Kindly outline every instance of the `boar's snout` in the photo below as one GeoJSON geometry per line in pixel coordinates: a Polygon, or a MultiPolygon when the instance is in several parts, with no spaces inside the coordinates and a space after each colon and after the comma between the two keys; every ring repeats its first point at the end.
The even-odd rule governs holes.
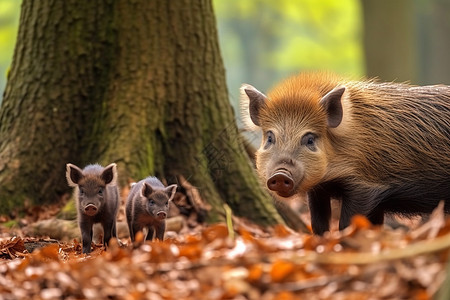
{"type": "Polygon", "coordinates": [[[93,215],[97,214],[98,209],[95,205],[91,204],[87,205],[84,209],[84,213],[89,216],[95,216],[93,215]]]}
{"type": "Polygon", "coordinates": [[[279,196],[284,197],[288,197],[292,196],[295,192],[294,187],[294,181],[291,176],[288,172],[283,170],[279,170],[274,173],[267,181],[267,185],[269,189],[277,193],[279,196]]]}
{"type": "Polygon", "coordinates": [[[167,213],[163,211],[159,211],[157,214],[157,217],[162,220],[162,219],[166,219],[167,215],[167,213]]]}

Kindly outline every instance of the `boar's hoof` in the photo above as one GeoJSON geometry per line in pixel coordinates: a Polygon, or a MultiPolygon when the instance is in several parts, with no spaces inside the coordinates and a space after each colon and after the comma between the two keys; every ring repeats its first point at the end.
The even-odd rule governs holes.
{"type": "Polygon", "coordinates": [[[97,209],[98,210],[96,206],[92,204],[90,204],[86,206],[84,210],[84,213],[89,216],[93,216],[97,213],[97,209]]]}
{"type": "Polygon", "coordinates": [[[279,196],[284,197],[289,197],[293,195],[294,193],[294,184],[293,180],[290,175],[285,172],[279,171],[275,173],[268,179],[267,184],[268,188],[273,191],[277,193],[279,196]]]}
{"type": "Polygon", "coordinates": [[[161,211],[157,213],[157,217],[160,219],[165,219],[167,217],[167,213],[162,211],[161,211]]]}

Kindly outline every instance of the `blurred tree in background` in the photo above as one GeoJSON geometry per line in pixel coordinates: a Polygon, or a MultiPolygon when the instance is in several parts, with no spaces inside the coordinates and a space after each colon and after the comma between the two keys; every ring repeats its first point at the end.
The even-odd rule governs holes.
{"type": "Polygon", "coordinates": [[[340,1],[326,0],[321,1],[311,0],[299,0],[295,1],[285,0],[240,1],[236,0],[214,0],[218,24],[221,49],[224,59],[227,72],[227,81],[232,104],[236,107],[238,103],[239,86],[244,82],[252,84],[264,90],[269,88],[277,81],[289,75],[304,70],[330,70],[341,74],[359,77],[364,74],[363,50],[361,42],[362,26],[359,0],[344,0],[340,1]]]}
{"type": "Polygon", "coordinates": [[[414,10],[416,17],[416,33],[417,39],[412,47],[417,47],[418,55],[418,79],[418,83],[425,84],[434,84],[439,83],[450,84],[450,1],[446,0],[416,0],[414,10]]]}
{"type": "Polygon", "coordinates": [[[414,25],[414,2],[410,0],[362,0],[364,23],[364,42],[367,77],[378,77],[383,80],[390,81],[406,81],[417,82],[418,76],[417,59],[417,47],[414,47],[416,37],[414,25]]]}
{"type": "Polygon", "coordinates": [[[361,0],[363,11],[366,76],[371,77],[378,77],[383,80],[408,81],[415,84],[435,84],[439,83],[450,84],[450,58],[448,54],[450,49],[450,0],[398,0],[394,1],[388,0],[361,0]]]}

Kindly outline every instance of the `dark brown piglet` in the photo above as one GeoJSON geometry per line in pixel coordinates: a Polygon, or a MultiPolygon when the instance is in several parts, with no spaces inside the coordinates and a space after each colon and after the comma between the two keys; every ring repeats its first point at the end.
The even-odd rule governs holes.
{"type": "Polygon", "coordinates": [[[146,240],[152,240],[154,236],[160,240],[164,240],[165,226],[165,220],[168,214],[169,208],[169,203],[173,198],[175,194],[177,186],[175,184],[166,187],[155,177],[148,177],[133,185],[129,194],[126,205],[126,211],[127,221],[131,239],[134,243],[137,232],[141,231],[146,227],[148,231],[146,236],[146,240]]]}
{"type": "Polygon", "coordinates": [[[78,214],[78,221],[81,232],[82,238],[83,253],[90,253],[93,234],[93,225],[96,223],[101,223],[104,233],[103,242],[106,248],[112,236],[117,238],[116,229],[116,220],[119,204],[119,191],[117,185],[117,175],[116,164],[112,163],[105,168],[97,164],[89,165],[82,170],[78,167],[70,163],[65,167],[67,168],[66,175],[69,186],[74,187],[78,214]]]}

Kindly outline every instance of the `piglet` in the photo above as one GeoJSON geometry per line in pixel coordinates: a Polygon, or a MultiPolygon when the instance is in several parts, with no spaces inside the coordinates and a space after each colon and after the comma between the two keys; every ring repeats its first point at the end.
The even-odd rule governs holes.
{"type": "Polygon", "coordinates": [[[127,200],[126,209],[126,216],[132,242],[136,241],[135,240],[136,233],[146,228],[148,229],[146,240],[152,240],[155,234],[156,239],[163,240],[165,231],[165,220],[168,214],[169,208],[169,203],[173,198],[175,194],[177,186],[174,184],[166,187],[155,177],[147,177],[132,186],[127,200]]]}
{"type": "Polygon", "coordinates": [[[69,163],[66,167],[66,176],[69,186],[74,187],[78,214],[78,221],[82,237],[82,241],[83,253],[90,253],[93,234],[93,227],[94,223],[101,223],[104,233],[103,242],[106,248],[112,236],[117,238],[116,229],[116,218],[119,206],[119,192],[117,184],[117,170],[115,162],[104,168],[98,164],[88,165],[82,170],[78,167],[69,163]]]}

